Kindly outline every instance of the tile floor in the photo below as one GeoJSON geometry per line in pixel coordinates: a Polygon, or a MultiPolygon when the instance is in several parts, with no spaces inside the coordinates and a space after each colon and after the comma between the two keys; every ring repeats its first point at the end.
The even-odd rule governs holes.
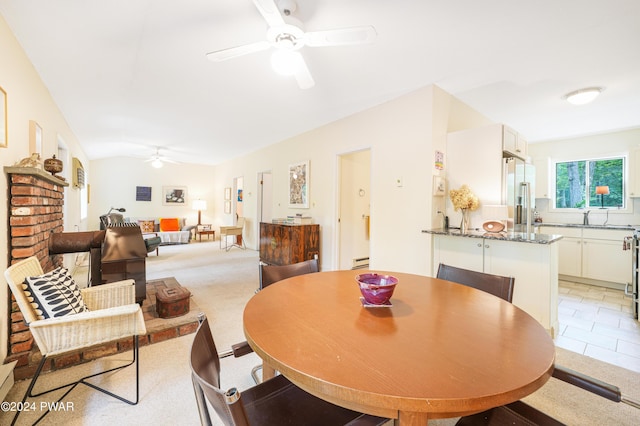
{"type": "Polygon", "coordinates": [[[640,373],[640,323],[633,318],[631,298],[625,296],[623,291],[565,281],[559,281],[559,334],[555,340],[557,346],[635,371],[640,373]]]}

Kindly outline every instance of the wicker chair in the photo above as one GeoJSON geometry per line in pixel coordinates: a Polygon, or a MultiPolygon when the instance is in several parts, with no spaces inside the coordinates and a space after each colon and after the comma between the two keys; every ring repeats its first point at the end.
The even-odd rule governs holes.
{"type": "MultiPolygon", "coordinates": [[[[79,384],[84,384],[131,405],[137,404],[139,399],[139,359],[138,355],[139,345],[138,336],[147,334],[142,312],[139,305],[135,301],[135,280],[126,280],[88,288],[81,290],[82,297],[89,311],[55,318],[43,319],[38,318],[23,289],[22,285],[26,277],[38,276],[44,273],[37,257],[31,257],[11,265],[5,272],[5,277],[42,356],[33,378],[22,400],[23,404],[28,397],[36,397],[57,390],[70,387],[60,398],[59,402],[79,384]],[[120,366],[86,376],[76,381],[47,390],[33,393],[37,380],[47,359],[54,356],[129,337],[133,337],[133,357],[132,361],[120,366]],[[106,373],[124,368],[135,363],[136,368],[135,399],[131,401],[84,380],[106,373]]],[[[11,424],[17,421],[20,411],[18,411],[11,424]]],[[[42,419],[48,412],[47,411],[38,420],[42,419]]]]}

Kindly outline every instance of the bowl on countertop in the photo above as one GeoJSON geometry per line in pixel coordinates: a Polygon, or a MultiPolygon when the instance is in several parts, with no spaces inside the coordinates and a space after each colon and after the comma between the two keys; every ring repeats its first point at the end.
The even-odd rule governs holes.
{"type": "Polygon", "coordinates": [[[381,305],[388,304],[389,300],[393,294],[395,287],[399,281],[395,276],[373,273],[364,273],[356,276],[356,280],[358,283],[360,290],[365,302],[372,305],[381,305]]]}

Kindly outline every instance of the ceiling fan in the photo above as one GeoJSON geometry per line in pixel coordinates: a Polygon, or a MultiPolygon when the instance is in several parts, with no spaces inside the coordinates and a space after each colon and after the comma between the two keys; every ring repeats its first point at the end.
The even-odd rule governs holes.
{"type": "Polygon", "coordinates": [[[166,157],[160,155],[160,148],[156,146],[156,153],[150,158],[144,161],[147,162],[151,162],[151,165],[155,168],[159,168],[163,167],[164,163],[170,163],[177,164],[179,163],[166,157]]]}
{"type": "Polygon", "coordinates": [[[269,26],[265,40],[230,48],[214,51],[206,54],[207,58],[212,61],[218,62],[255,52],[266,50],[271,47],[275,48],[271,61],[274,68],[283,75],[294,75],[301,90],[313,87],[315,82],[299,50],[306,45],[311,47],[348,45],[369,43],[373,41],[377,34],[374,26],[361,26],[329,30],[305,32],[302,23],[292,15],[297,6],[295,0],[253,0],[255,5],[269,26]]]}

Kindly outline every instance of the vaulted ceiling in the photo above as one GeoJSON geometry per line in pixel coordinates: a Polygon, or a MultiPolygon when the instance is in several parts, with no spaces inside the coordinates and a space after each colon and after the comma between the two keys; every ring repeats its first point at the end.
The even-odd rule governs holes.
{"type": "Polygon", "coordinates": [[[278,76],[269,65],[273,48],[219,62],[208,61],[205,53],[266,39],[267,23],[252,0],[58,0],[0,0],[0,11],[28,55],[91,160],[113,156],[151,157],[159,146],[162,155],[183,162],[215,165],[434,83],[495,121],[510,125],[532,142],[640,127],[640,1],[634,0],[584,1],[580,0],[546,0],[530,1],[498,0],[394,0],[298,0],[294,14],[308,31],[371,25],[378,34],[370,44],[323,47],[305,46],[300,50],[316,85],[301,90],[293,77],[278,76]],[[605,87],[599,98],[589,105],[573,106],[561,99],[565,93],[588,86],[605,87]]]}

